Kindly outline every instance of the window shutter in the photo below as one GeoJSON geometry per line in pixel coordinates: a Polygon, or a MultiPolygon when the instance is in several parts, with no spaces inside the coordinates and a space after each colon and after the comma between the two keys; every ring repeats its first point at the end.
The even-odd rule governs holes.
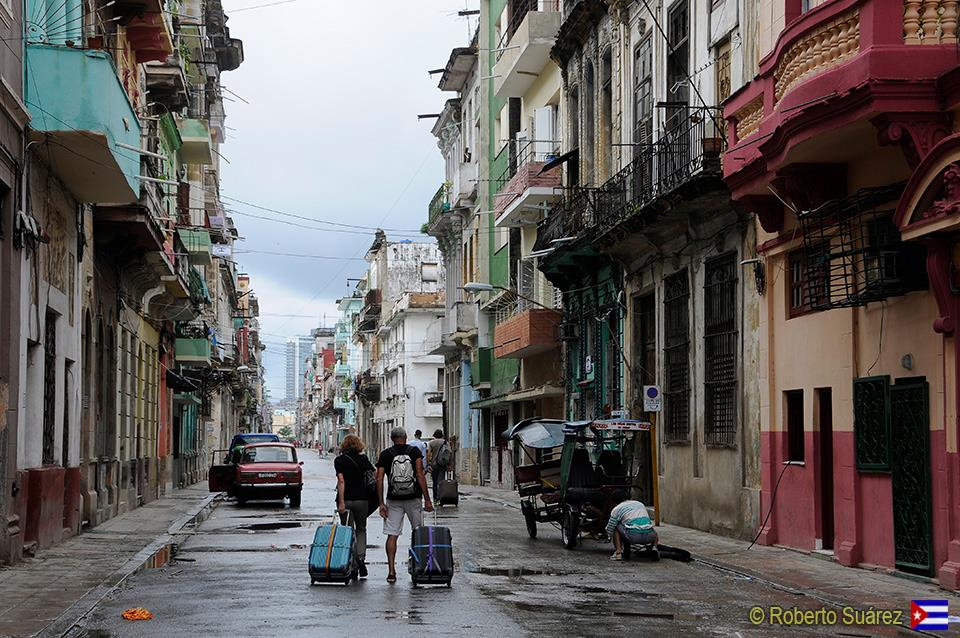
{"type": "Polygon", "coordinates": [[[891,456],[890,380],[890,376],[875,376],[855,379],[853,388],[855,453],[857,471],[865,472],[889,472],[891,456]]]}

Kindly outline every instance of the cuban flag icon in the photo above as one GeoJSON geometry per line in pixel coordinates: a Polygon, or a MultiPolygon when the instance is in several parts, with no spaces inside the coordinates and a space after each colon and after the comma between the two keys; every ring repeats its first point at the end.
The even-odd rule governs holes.
{"type": "Polygon", "coordinates": [[[948,601],[945,599],[941,600],[911,600],[911,629],[936,630],[948,630],[948,601]]]}

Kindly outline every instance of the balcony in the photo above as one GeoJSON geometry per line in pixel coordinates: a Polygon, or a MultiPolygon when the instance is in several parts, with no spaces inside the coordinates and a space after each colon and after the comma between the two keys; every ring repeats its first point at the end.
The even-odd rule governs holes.
{"type": "Polygon", "coordinates": [[[735,201],[749,195],[769,195],[766,187],[780,169],[794,163],[844,164],[877,156],[877,135],[898,137],[884,116],[889,113],[927,130],[933,118],[940,117],[939,125],[948,132],[935,80],[955,65],[957,4],[942,0],[836,0],[824,2],[789,21],[759,65],[757,78],[727,100],[724,107],[730,151],[724,161],[723,171],[735,201]]]}
{"type": "Polygon", "coordinates": [[[594,210],[595,189],[576,187],[567,190],[563,197],[551,208],[546,217],[539,222],[537,236],[533,251],[537,252],[551,249],[558,250],[569,244],[592,235],[595,229],[594,210]]]}
{"type": "Polygon", "coordinates": [[[569,60],[587,43],[594,31],[594,27],[607,12],[607,3],[602,0],[564,0],[561,24],[556,37],[556,42],[550,54],[560,67],[564,68],[569,60]]]}
{"type": "Polygon", "coordinates": [[[164,105],[169,113],[180,111],[189,105],[187,82],[183,69],[178,58],[169,58],[175,62],[165,61],[151,62],[144,65],[146,84],[149,101],[164,105]]]}
{"type": "Polygon", "coordinates": [[[440,217],[450,211],[449,194],[449,186],[443,183],[432,199],[428,207],[428,223],[432,228],[440,217]]]}
{"type": "Polygon", "coordinates": [[[188,338],[178,337],[175,341],[175,359],[176,363],[194,367],[211,367],[211,343],[208,339],[200,338],[188,338]]]}
{"type": "Polygon", "coordinates": [[[108,52],[32,43],[26,46],[27,79],[25,101],[32,118],[33,141],[46,143],[44,157],[49,159],[53,170],[78,200],[85,203],[125,203],[137,201],[140,190],[139,178],[140,158],[136,151],[124,150],[124,146],[140,148],[140,125],[108,52]]]}
{"type": "Polygon", "coordinates": [[[381,312],[381,291],[378,289],[371,289],[366,294],[363,308],[355,317],[354,331],[358,333],[371,333],[376,331],[380,322],[381,312]]]}
{"type": "Polygon", "coordinates": [[[554,168],[542,174],[542,170],[546,163],[556,157],[558,143],[550,141],[538,141],[516,140],[506,146],[501,152],[508,155],[505,161],[498,157],[494,164],[506,165],[500,175],[495,181],[497,192],[494,202],[494,209],[497,215],[495,224],[500,227],[518,226],[539,221],[548,207],[560,199],[561,191],[562,172],[560,168],[554,168]]]}
{"type": "MultiPolygon", "coordinates": [[[[659,139],[650,144],[634,146],[634,160],[597,189],[595,199],[599,244],[609,246],[632,234],[638,227],[654,233],[650,226],[670,213],[681,215],[695,209],[725,204],[727,192],[722,180],[721,156],[726,147],[722,133],[722,116],[720,109],[665,103],[656,108],[662,111],[664,127],[659,139]]],[[[676,231],[664,225],[662,231],[668,236],[676,231]]]]}
{"type": "Polygon", "coordinates": [[[113,5],[113,15],[124,18],[122,23],[126,25],[125,34],[131,49],[135,55],[137,64],[155,61],[163,61],[174,52],[174,48],[168,16],[162,0],[118,0],[113,5]]]}
{"type": "Polygon", "coordinates": [[[180,152],[181,161],[186,164],[203,165],[213,164],[212,155],[212,144],[210,132],[206,121],[198,119],[182,119],[177,121],[177,125],[182,141],[180,152]]]}
{"type": "Polygon", "coordinates": [[[559,344],[557,327],[563,318],[560,311],[536,308],[528,308],[498,323],[495,328],[494,337],[494,355],[499,359],[520,359],[558,348],[559,344]]]}
{"type": "Polygon", "coordinates": [[[559,0],[523,0],[513,4],[513,13],[498,47],[497,58],[493,71],[494,79],[494,89],[498,100],[522,96],[534,83],[547,63],[560,26],[559,0]]]}
{"type": "Polygon", "coordinates": [[[477,61],[477,55],[476,40],[471,47],[461,47],[453,49],[437,87],[444,91],[462,91],[477,61]]]}
{"type": "Polygon", "coordinates": [[[211,244],[210,234],[208,230],[199,229],[191,230],[180,228],[177,232],[181,240],[186,251],[191,264],[204,266],[208,267],[212,265],[211,244]]]}

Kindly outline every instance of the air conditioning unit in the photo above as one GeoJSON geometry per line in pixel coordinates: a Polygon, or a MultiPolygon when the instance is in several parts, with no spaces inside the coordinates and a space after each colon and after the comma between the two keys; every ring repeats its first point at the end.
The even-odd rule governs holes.
{"type": "Polygon", "coordinates": [[[579,324],[571,322],[564,322],[559,325],[559,341],[575,341],[579,340],[579,324]]]}

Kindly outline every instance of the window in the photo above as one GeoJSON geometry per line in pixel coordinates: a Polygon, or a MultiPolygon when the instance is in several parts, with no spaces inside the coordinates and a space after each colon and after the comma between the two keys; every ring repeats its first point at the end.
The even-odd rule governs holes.
{"type": "Polygon", "coordinates": [[[613,141],[612,70],[611,52],[609,48],[603,55],[601,61],[601,96],[600,129],[602,153],[602,164],[599,173],[599,181],[605,181],[613,172],[613,141]]]}
{"type": "Polygon", "coordinates": [[[705,268],[704,301],[705,391],[705,422],[704,427],[705,443],[714,445],[731,446],[736,445],[737,419],[737,323],[736,319],[737,299],[736,253],[728,253],[707,261],[705,268]]]}
{"type": "MultiPolygon", "coordinates": [[[[579,144],[579,134],[580,112],[579,91],[576,86],[570,89],[569,98],[570,137],[575,145],[579,144]]],[[[572,167],[568,171],[567,177],[570,186],[576,186],[579,182],[579,169],[572,167]]]]}
{"type": "Polygon", "coordinates": [[[855,453],[857,470],[867,472],[889,472],[891,467],[891,457],[890,378],[886,376],[877,376],[854,379],[853,396],[855,453]]]}
{"type": "Polygon", "coordinates": [[[664,385],[666,437],[668,441],[687,441],[689,436],[689,279],[687,268],[664,278],[664,341],[664,385]]]}
{"type": "Polygon", "coordinates": [[[804,395],[802,390],[784,391],[784,408],[787,433],[787,460],[793,462],[804,462],[804,407],[803,403],[804,395]]]}
{"type": "Polygon", "coordinates": [[[648,33],[642,40],[635,50],[634,77],[634,143],[650,143],[652,135],[652,116],[653,108],[652,85],[652,42],[651,37],[648,33]]]}
{"type": "Polygon", "coordinates": [[[445,372],[442,368],[437,370],[437,392],[444,392],[445,384],[445,372]]]}
{"type": "MultiPolygon", "coordinates": [[[[8,221],[8,217],[14,208],[10,203],[10,191],[4,184],[0,183],[0,238],[3,238],[8,224],[12,227],[12,221],[8,221]]],[[[3,5],[4,0],[0,0],[0,6],[3,5]]]]}
{"type": "Polygon", "coordinates": [[[806,273],[806,265],[803,250],[792,251],[788,256],[788,275],[787,279],[788,291],[788,317],[794,317],[805,313],[810,310],[805,287],[806,273]]]}
{"type": "Polygon", "coordinates": [[[689,82],[687,75],[689,52],[689,31],[688,4],[687,0],[680,0],[670,11],[668,18],[668,38],[667,77],[668,101],[686,104],[688,100],[689,82]]]}
{"type": "Polygon", "coordinates": [[[720,104],[730,96],[731,92],[731,46],[729,40],[720,45],[716,49],[715,72],[716,96],[716,104],[720,104]]]}
{"type": "Polygon", "coordinates": [[[583,80],[583,137],[581,145],[581,156],[583,163],[585,184],[593,184],[596,177],[595,166],[595,81],[594,68],[592,62],[588,61],[584,63],[583,80]]]}

